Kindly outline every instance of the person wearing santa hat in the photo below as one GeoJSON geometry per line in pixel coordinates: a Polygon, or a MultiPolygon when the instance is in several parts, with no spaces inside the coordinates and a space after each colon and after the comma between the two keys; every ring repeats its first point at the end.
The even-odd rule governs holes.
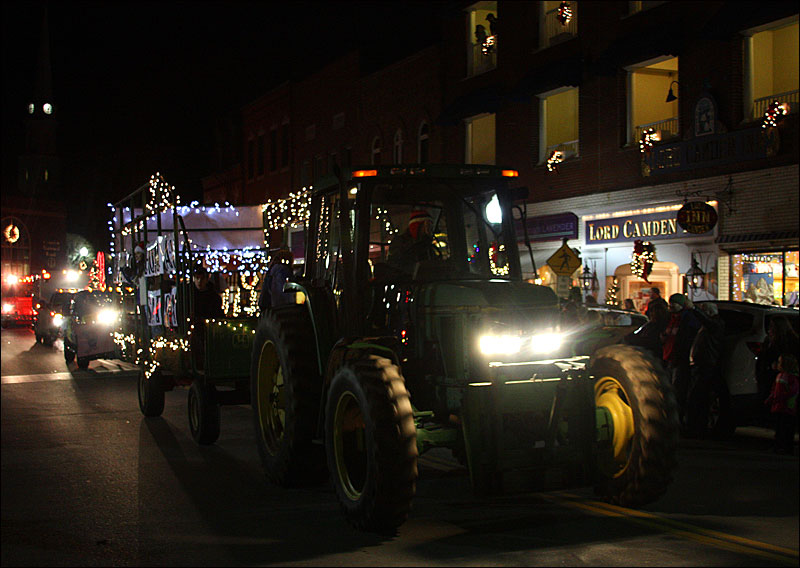
{"type": "Polygon", "coordinates": [[[431,216],[425,209],[418,209],[411,212],[408,227],[404,232],[393,239],[390,243],[387,262],[405,271],[411,271],[415,263],[436,257],[433,241],[433,221],[431,216]]]}

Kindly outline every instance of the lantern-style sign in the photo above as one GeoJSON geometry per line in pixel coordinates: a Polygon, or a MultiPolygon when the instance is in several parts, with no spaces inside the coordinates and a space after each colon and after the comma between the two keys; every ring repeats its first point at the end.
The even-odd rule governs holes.
{"type": "Polygon", "coordinates": [[[712,230],[715,226],[719,217],[713,206],[701,201],[686,202],[677,214],[677,222],[680,227],[690,233],[695,234],[703,234],[712,230]]]}

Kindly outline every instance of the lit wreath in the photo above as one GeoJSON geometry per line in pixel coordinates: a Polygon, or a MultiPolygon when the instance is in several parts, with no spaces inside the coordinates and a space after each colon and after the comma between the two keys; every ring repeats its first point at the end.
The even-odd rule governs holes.
{"type": "Polygon", "coordinates": [[[630,265],[633,274],[649,283],[648,277],[652,269],[653,264],[656,260],[655,247],[652,243],[639,240],[634,240],[634,248],[630,265]]]}

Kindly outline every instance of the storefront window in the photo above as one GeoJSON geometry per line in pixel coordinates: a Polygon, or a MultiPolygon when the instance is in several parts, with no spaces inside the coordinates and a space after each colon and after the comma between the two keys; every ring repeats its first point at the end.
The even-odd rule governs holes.
{"type": "Polygon", "coordinates": [[[794,251],[763,252],[736,254],[731,255],[731,295],[733,300],[776,305],[794,306],[798,305],[798,263],[800,259],[800,252],[794,251]]]}

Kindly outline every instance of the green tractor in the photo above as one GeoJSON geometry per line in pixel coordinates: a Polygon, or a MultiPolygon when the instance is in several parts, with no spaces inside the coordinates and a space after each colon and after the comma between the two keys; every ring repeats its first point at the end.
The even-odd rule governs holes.
{"type": "Polygon", "coordinates": [[[294,303],[265,310],[260,317],[253,345],[251,367],[251,402],[259,451],[268,480],[286,486],[319,482],[329,476],[347,520],[361,530],[390,532],[406,521],[415,492],[418,456],[433,448],[448,448],[467,468],[476,494],[591,486],[606,500],[625,506],[643,505],[662,496],[671,480],[678,437],[677,407],[672,387],[660,363],[638,348],[613,343],[586,354],[575,349],[580,336],[561,324],[558,298],[551,289],[522,280],[516,234],[525,228],[524,211],[513,203],[527,195],[525,188],[510,188],[516,172],[492,166],[426,165],[378,166],[320,180],[313,189],[306,232],[305,274],[286,283],[284,293],[294,295],[294,303]]]}

